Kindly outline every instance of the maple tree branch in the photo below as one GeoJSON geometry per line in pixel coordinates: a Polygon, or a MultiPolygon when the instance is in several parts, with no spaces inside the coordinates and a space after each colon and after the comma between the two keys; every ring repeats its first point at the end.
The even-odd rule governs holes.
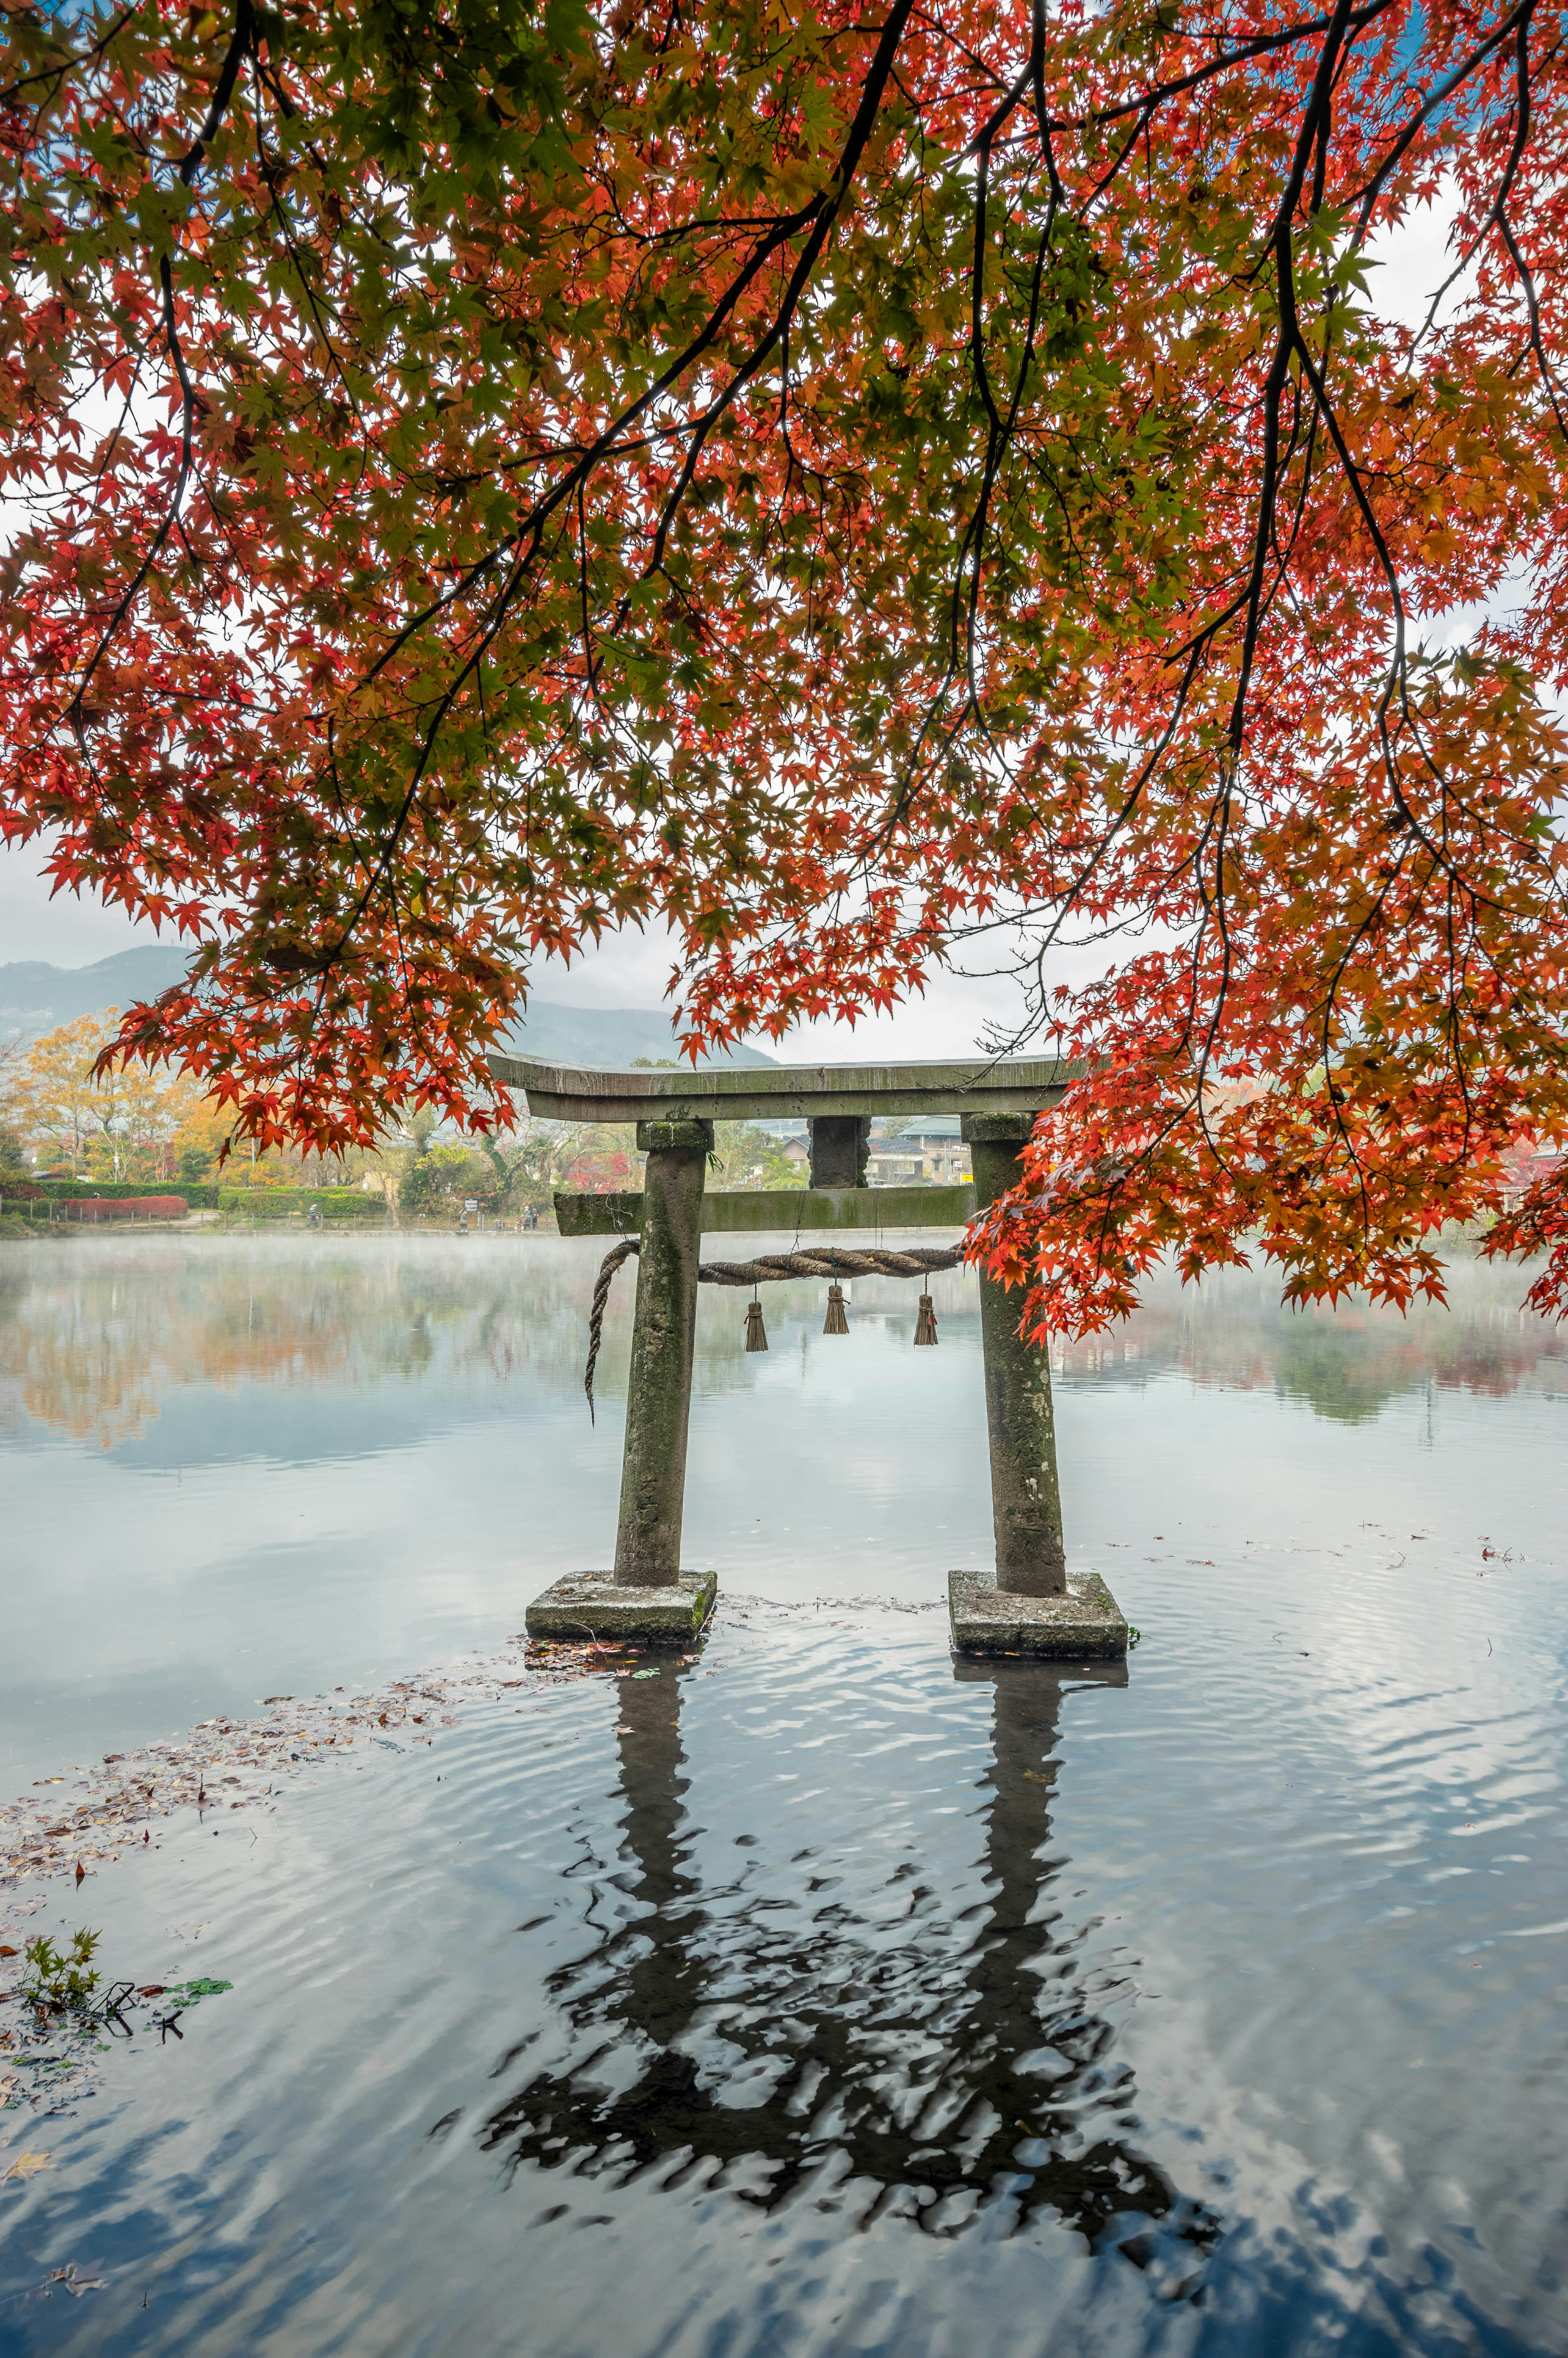
{"type": "Polygon", "coordinates": [[[1264,388],[1264,442],[1258,515],[1237,687],[1228,729],[1230,745],[1238,754],[1242,744],[1247,696],[1262,616],[1263,588],[1280,470],[1280,406],[1294,347],[1301,342],[1294,297],[1293,222],[1311,156],[1327,123],[1335,71],[1341,42],[1352,14],[1349,0],[1339,0],[1323,45],[1288,175],[1270,236],[1275,261],[1275,281],[1280,317],[1275,350],[1264,388]]]}
{"type": "Polygon", "coordinates": [[[126,8],[103,36],[89,49],[67,57],[0,88],[0,104],[41,82],[49,82],[54,86],[49,94],[52,98],[59,83],[79,68],[101,59],[121,33],[134,19],[137,12],[134,5],[126,8]]]}
{"type": "MultiPolygon", "coordinates": [[[[101,636],[65,712],[80,747],[85,754],[86,692],[108,649],[140,593],[178,517],[192,463],[196,391],[188,368],[178,330],[170,259],[167,252],[159,257],[157,272],[165,340],[182,397],[180,456],[175,483],[163,517],[142,560],[101,636]]],[[[198,135],[178,166],[178,179],[188,188],[191,186],[208,147],[223,120],[244,58],[252,43],[254,21],[251,0],[237,0],[235,26],[207,115],[198,135]]]]}
{"type": "MultiPolygon", "coordinates": [[[[1134,98],[1075,117],[1053,118],[1051,128],[1059,131],[1082,130],[1104,126],[1132,114],[1141,118],[1140,125],[1171,98],[1186,94],[1207,81],[1262,56],[1273,54],[1330,31],[1336,19],[1333,16],[1304,20],[1270,35],[1258,35],[1186,74],[1156,84],[1134,98]]],[[[1347,22],[1358,29],[1377,20],[1396,0],[1368,0],[1368,5],[1349,13],[1347,22]]]]}
{"type": "Polygon", "coordinates": [[[167,255],[160,258],[159,274],[165,337],[181,392],[182,427],[179,463],[174,487],[160,524],[132,579],[114,608],[65,711],[81,752],[86,754],[87,692],[103,657],[149,575],[176,523],[191,468],[195,394],[185,362],[176,319],[172,272],[167,255]]]}
{"type": "Polygon", "coordinates": [[[1366,189],[1360,201],[1360,216],[1354,243],[1359,245],[1367,236],[1377,200],[1393,172],[1427,122],[1515,28],[1521,16],[1529,16],[1536,0],[1520,0],[1520,5],[1512,9],[1449,74],[1442,78],[1411,118],[1366,189]]]}
{"type": "Polygon", "coordinates": [[[1543,386],[1560,433],[1568,441],[1568,430],[1541,336],[1540,302],[1534,277],[1524,258],[1507,216],[1507,202],[1530,135],[1530,96],[1529,61],[1530,26],[1535,0],[1527,0],[1519,14],[1516,36],[1516,132],[1499,188],[1476,242],[1488,225],[1497,227],[1522,286],[1526,299],[1530,341],[1543,386]]]}
{"type": "Polygon", "coordinates": [[[179,164],[178,178],[187,188],[191,186],[211,143],[223,122],[242,66],[254,45],[254,21],[252,0],[237,0],[234,27],[207,115],[194,142],[179,164]]]}
{"type": "MultiPolygon", "coordinates": [[[[476,563],[452,590],[409,619],[362,676],[368,685],[428,622],[527,539],[620,443],[621,438],[717,342],[723,326],[768,261],[809,222],[810,231],[784,294],[766,329],[721,394],[689,431],[691,438],[681,473],[660,514],[643,579],[661,568],[669,530],[708,434],[766,362],[787,326],[849,192],[869,141],[914,0],[897,0],[883,27],[836,169],[825,190],[794,213],[779,218],[730,282],[698,331],[659,375],[594,438],[567,474],[540,499],[514,534],[476,563]]],[[[489,644],[500,630],[524,574],[515,564],[491,627],[489,644]]]]}

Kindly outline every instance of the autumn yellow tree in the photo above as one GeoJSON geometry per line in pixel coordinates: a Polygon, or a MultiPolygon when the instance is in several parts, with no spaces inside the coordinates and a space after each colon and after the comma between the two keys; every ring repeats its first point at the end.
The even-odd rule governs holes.
{"type": "MultiPolygon", "coordinates": [[[[40,1167],[64,1161],[75,1174],[86,1170],[92,1141],[103,1134],[106,1091],[92,1080],[92,1064],[117,1019],[117,1011],[108,1011],[104,1016],[87,1015],[40,1037],[4,1076],[5,1119],[33,1149],[40,1167]]],[[[111,1098],[120,1077],[117,1074],[107,1093],[111,1098]]]]}
{"type": "MultiPolygon", "coordinates": [[[[199,1086],[188,1076],[144,1067],[136,1074],[128,1068],[116,1076],[120,1084],[109,1124],[105,1126],[102,1148],[94,1155],[108,1166],[103,1174],[117,1179],[168,1181],[175,1176],[179,1148],[189,1133],[202,1133],[214,1119],[199,1086]]],[[[229,1126],[220,1115],[217,1125],[225,1136],[229,1126]]]]}
{"type": "Polygon", "coordinates": [[[188,1098],[182,1101],[182,1110],[172,1139],[172,1169],[168,1175],[185,1184],[206,1183],[221,1177],[221,1159],[232,1130],[232,1117],[187,1082],[188,1098]]]}
{"type": "Polygon", "coordinates": [[[142,1067],[94,1077],[94,1061],[119,1022],[119,1011],[111,1008],[100,1015],[86,1015],[43,1036],[0,1066],[0,1120],[33,1150],[39,1166],[66,1162],[73,1174],[114,1181],[172,1178],[182,1145],[193,1141],[205,1153],[215,1154],[231,1126],[189,1076],[142,1067]]]}

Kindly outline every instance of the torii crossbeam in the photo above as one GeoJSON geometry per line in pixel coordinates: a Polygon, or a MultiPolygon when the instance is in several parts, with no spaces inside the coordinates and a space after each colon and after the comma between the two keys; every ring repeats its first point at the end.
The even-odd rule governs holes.
{"type": "MultiPolygon", "coordinates": [[[[561,1234],[636,1237],[640,1246],[615,1568],[560,1579],[526,1610],[530,1636],[619,1638],[640,1643],[688,1643],[712,1610],[718,1576],[681,1567],[681,1536],[701,1235],[773,1229],[818,1233],[962,1224],[1017,1183],[1020,1156],[1037,1113],[1060,1100],[1078,1069],[1057,1061],[610,1071],[568,1067],[493,1055],[490,1069],[541,1119],[633,1123],[647,1164],[642,1193],[556,1195],[561,1234]],[[957,1112],[975,1169],[973,1185],[868,1188],[865,1173],[871,1119],[957,1112]],[[806,1119],[809,1136],[809,1187],[798,1191],[705,1192],[715,1120],[806,1119]]],[[[1127,1623],[1098,1574],[1068,1575],[1065,1559],[1048,1356],[1019,1336],[1019,1299],[981,1271],[979,1281],[996,1554],[994,1569],[955,1569],[948,1577],[954,1642],[961,1652],[1107,1660],[1126,1654],[1127,1623]]]]}

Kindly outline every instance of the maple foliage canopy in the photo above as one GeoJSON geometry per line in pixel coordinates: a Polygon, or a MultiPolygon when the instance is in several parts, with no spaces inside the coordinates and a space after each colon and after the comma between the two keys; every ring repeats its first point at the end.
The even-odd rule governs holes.
{"type": "Polygon", "coordinates": [[[1552,1174],[1506,1198],[1509,1156],[1565,1141],[1563,759],[1568,71],[1559,17],[1535,5],[1364,0],[1309,16],[1274,0],[396,0],[43,9],[4,2],[0,90],[0,696],[7,839],[42,839],[51,872],[190,939],[188,983],[127,1015],[117,1053],[184,1064],[232,1105],[240,1132],[336,1150],[417,1103],[482,1128],[510,1114],[482,1060],[524,999],[529,961],[631,923],[672,925],[690,1045],[891,1004],[977,929],[1034,926],[1033,1026],[1086,1072],[1035,1141],[1033,1178],[977,1240],[1043,1324],[1082,1330],[1121,1310],[1161,1251],[1195,1271],[1262,1243],[1296,1296],[1440,1288],[1434,1229],[1499,1211],[1495,1249],[1553,1250],[1539,1301],[1568,1290],[1568,1213],[1552,1174]],[[1452,218],[1452,286],[1422,329],[1380,315],[1368,243],[1433,200],[1452,218]],[[1089,936],[1120,945],[1104,979],[1063,991],[1051,947],[1089,936]]]}

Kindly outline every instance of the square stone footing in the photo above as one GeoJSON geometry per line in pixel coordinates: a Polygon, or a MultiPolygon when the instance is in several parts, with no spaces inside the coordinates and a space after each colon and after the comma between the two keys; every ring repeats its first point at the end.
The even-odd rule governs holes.
{"type": "Polygon", "coordinates": [[[610,1572],[588,1571],[567,1575],[550,1586],[526,1608],[525,1626],[529,1638],[561,1641],[615,1640],[645,1646],[685,1645],[700,1633],[713,1609],[717,1590],[717,1574],[681,1572],[668,1586],[637,1586],[617,1584],[610,1572]]]}
{"type": "Polygon", "coordinates": [[[1000,1591],[995,1570],[952,1570],[949,1574],[949,1600],[953,1643],[960,1653],[978,1656],[1022,1655],[1063,1660],[1108,1660],[1126,1658],[1129,1627],[1110,1593],[1098,1574],[1069,1573],[1065,1596],[1028,1596],[1000,1591]]]}

